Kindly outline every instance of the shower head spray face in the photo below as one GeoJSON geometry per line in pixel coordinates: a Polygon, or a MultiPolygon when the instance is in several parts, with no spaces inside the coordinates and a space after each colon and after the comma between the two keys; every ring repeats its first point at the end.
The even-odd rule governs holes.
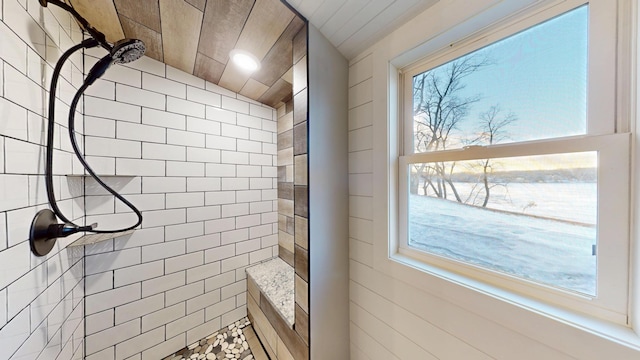
{"type": "Polygon", "coordinates": [[[138,59],[144,55],[146,48],[145,44],[141,40],[135,39],[123,39],[118,41],[114,44],[111,52],[112,62],[118,64],[124,64],[132,62],[138,59]]]}

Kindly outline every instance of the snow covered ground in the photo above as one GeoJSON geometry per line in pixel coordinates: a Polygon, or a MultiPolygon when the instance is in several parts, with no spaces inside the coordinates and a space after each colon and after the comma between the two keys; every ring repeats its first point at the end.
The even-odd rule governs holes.
{"type": "Polygon", "coordinates": [[[551,220],[519,214],[513,214],[495,211],[464,205],[451,201],[417,195],[410,195],[410,245],[431,253],[481,266],[534,281],[591,295],[596,295],[596,256],[592,256],[592,247],[596,242],[596,226],[586,226],[564,221],[551,220]]]}

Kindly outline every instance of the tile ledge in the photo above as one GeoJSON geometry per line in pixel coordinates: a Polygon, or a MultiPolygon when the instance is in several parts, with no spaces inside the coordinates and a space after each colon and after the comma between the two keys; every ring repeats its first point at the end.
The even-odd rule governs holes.
{"type": "Polygon", "coordinates": [[[295,304],[294,277],[294,268],[278,257],[272,259],[246,269],[246,273],[254,280],[260,291],[274,307],[290,328],[293,328],[294,322],[295,304]]]}

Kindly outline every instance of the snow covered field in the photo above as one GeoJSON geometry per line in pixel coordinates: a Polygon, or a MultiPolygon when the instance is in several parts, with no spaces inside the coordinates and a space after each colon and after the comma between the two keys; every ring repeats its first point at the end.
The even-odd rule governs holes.
{"type": "Polygon", "coordinates": [[[592,247],[596,242],[596,228],[564,221],[546,219],[520,214],[513,214],[495,211],[464,205],[451,201],[417,195],[410,195],[410,245],[431,253],[481,266],[534,281],[591,295],[596,295],[596,256],[592,256],[592,247]]]}

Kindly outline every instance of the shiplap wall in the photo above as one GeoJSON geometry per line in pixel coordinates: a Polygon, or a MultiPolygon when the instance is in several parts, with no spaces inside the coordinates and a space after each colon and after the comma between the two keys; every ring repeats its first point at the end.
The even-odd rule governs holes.
{"type": "MultiPolygon", "coordinates": [[[[48,92],[53,67],[63,51],[82,40],[82,34],[67,13],[54,8],[42,8],[37,1],[0,0],[0,275],[0,359],[53,359],[66,360],[83,358],[83,257],[82,248],[65,248],[77,235],[59,241],[47,257],[37,257],[31,254],[28,239],[30,224],[37,211],[46,207],[47,201],[44,184],[44,173],[48,92]]],[[[57,113],[54,161],[54,186],[61,210],[69,217],[79,222],[83,221],[81,194],[72,190],[66,174],[82,173],[79,163],[74,160],[66,129],[66,115],[71,97],[82,81],[82,54],[71,58],[63,70],[58,89],[57,113]]]]}
{"type": "MultiPolygon", "coordinates": [[[[86,247],[86,359],[160,359],[247,315],[245,267],[278,255],[276,111],[205,81],[146,57],[127,66],[113,66],[87,93],[85,100],[85,152],[90,163],[95,164],[97,173],[118,176],[104,178],[142,210],[144,218],[142,228],[131,235],[86,247]]],[[[111,228],[134,223],[136,219],[125,206],[89,182],[86,187],[87,221],[111,228]]],[[[96,60],[86,56],[89,64],[96,60]]]]}
{"type": "MultiPolygon", "coordinates": [[[[387,221],[385,217],[376,217],[376,213],[385,213],[375,206],[385,203],[384,192],[375,192],[376,184],[384,183],[387,175],[386,156],[389,150],[384,140],[388,131],[387,116],[391,107],[388,103],[389,61],[429,39],[429,31],[443,32],[457,24],[453,19],[466,17],[468,12],[481,10],[469,9],[469,2],[457,1],[432,8],[358,56],[350,63],[349,78],[349,171],[350,193],[350,355],[353,360],[456,359],[601,359],[605,358],[634,359],[639,357],[637,337],[632,330],[616,330],[630,342],[612,340],[596,331],[610,328],[605,324],[595,331],[587,330],[459,285],[442,280],[437,283],[441,286],[427,291],[417,284],[411,283],[417,279],[379,271],[374,261],[378,250],[374,229],[386,228],[375,221],[387,221]],[[439,18],[441,22],[431,24],[433,29],[425,29],[426,19],[439,18]]],[[[487,8],[493,2],[483,0],[473,4],[487,8]]]]}

